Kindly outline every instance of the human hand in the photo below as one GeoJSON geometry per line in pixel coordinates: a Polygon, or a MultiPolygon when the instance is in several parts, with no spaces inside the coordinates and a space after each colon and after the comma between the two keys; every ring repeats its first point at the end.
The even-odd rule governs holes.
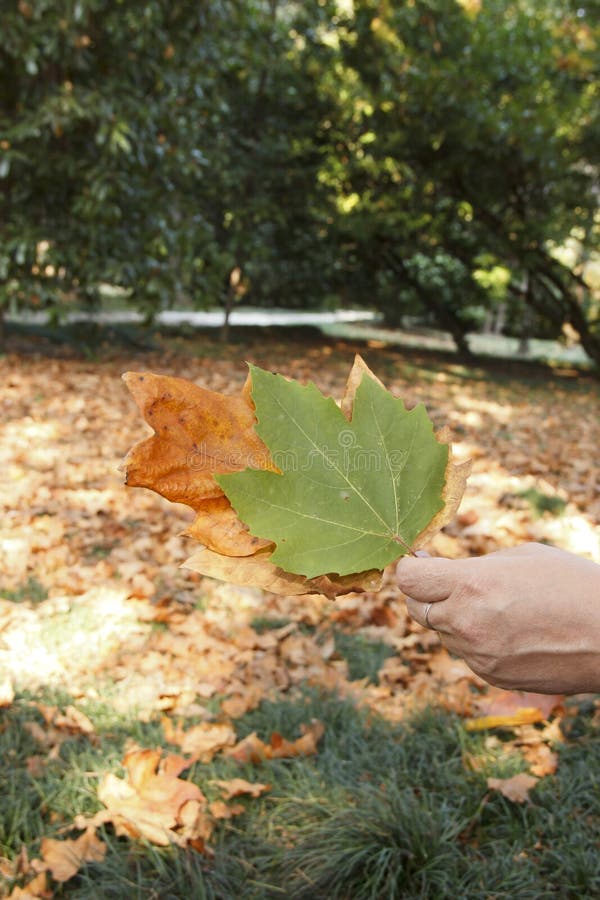
{"type": "Polygon", "coordinates": [[[600,566],[565,551],[535,543],[529,543],[516,548],[500,551],[477,558],[452,560],[437,558],[403,558],[396,569],[399,586],[406,595],[409,613],[419,622],[436,630],[447,648],[464,659],[474,672],[497,687],[546,693],[600,692],[600,566]]]}

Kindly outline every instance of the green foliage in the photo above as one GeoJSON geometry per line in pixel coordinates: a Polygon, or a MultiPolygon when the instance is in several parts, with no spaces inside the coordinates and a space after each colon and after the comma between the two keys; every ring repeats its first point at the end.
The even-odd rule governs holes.
{"type": "MultiPolygon", "coordinates": [[[[308,283],[317,285],[314,264],[321,213],[313,215],[315,171],[319,161],[315,130],[325,110],[317,89],[320,68],[329,52],[319,35],[306,32],[304,50],[294,53],[293,13],[262,2],[136,2],[24,0],[4,15],[0,46],[0,173],[6,205],[1,228],[0,272],[4,283],[2,302],[23,305],[70,304],[75,298],[97,300],[99,284],[106,283],[128,290],[131,303],[151,314],[155,308],[191,298],[197,304],[241,297],[252,288],[258,302],[284,289],[283,300],[299,303],[308,283]]],[[[327,14],[320,7],[314,25],[327,14]]]]}
{"type": "Polygon", "coordinates": [[[497,0],[472,5],[471,13],[452,0],[417,0],[409,5],[361,1],[348,21],[343,57],[353,88],[353,114],[346,117],[348,169],[337,183],[338,190],[358,198],[345,217],[350,257],[355,268],[372,273],[372,286],[392,322],[420,307],[451,332],[460,346],[469,323],[470,307],[498,302],[493,289],[476,276],[482,253],[490,266],[508,269],[513,330],[534,330],[540,317],[553,323],[555,334],[566,320],[578,331],[589,354],[599,360],[600,346],[593,316],[588,316],[592,297],[577,265],[571,270],[556,259],[553,249],[577,232],[583,250],[597,245],[595,180],[598,162],[597,144],[593,150],[589,140],[598,133],[597,45],[600,35],[596,8],[568,12],[562,3],[533,4],[524,0],[509,5],[497,0]]]}
{"type": "Polygon", "coordinates": [[[592,275],[599,234],[597,189],[600,137],[598,5],[569,2],[418,0],[406,3],[318,0],[300,4],[271,0],[201,2],[142,0],[23,0],[4,13],[0,44],[0,176],[5,204],[0,222],[0,306],[51,306],[56,314],[75,300],[97,302],[102,283],[122,288],[129,302],[149,314],[166,305],[222,303],[228,311],[238,302],[303,307],[353,302],[378,308],[393,326],[416,319],[449,330],[460,348],[468,352],[466,333],[499,309],[508,334],[556,337],[568,322],[591,357],[600,363],[600,302],[592,275]]]}
{"type": "Polygon", "coordinates": [[[356,391],[350,423],[332,398],[325,398],[311,382],[305,386],[251,365],[252,396],[257,418],[256,429],[282,474],[249,468],[241,472],[217,477],[238,515],[249,526],[251,533],[277,543],[270,559],[287,571],[312,577],[332,572],[342,575],[382,568],[405,553],[444,504],[442,498],[449,448],[435,439],[433,427],[422,404],[408,411],[402,402],[371,377],[364,375],[356,391]]]}

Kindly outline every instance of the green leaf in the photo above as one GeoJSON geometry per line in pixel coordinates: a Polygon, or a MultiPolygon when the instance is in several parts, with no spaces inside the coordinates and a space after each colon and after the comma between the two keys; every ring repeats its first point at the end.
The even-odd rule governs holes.
{"type": "Polygon", "coordinates": [[[281,474],[251,469],[216,477],[241,520],[248,525],[252,534],[273,541],[277,546],[270,559],[284,570],[311,578],[326,573],[349,574],[383,567],[406,552],[444,505],[443,492],[450,448],[436,440],[431,422],[422,404],[408,411],[401,400],[393,397],[375,378],[364,374],[356,390],[350,422],[331,398],[325,398],[311,382],[305,386],[251,366],[252,395],[257,417],[256,431],[267,446],[281,474]]]}

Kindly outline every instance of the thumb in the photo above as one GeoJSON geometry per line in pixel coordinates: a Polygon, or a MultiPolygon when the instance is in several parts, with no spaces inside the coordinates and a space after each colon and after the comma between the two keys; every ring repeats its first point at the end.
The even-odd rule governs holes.
{"type": "Polygon", "coordinates": [[[435,602],[447,599],[454,588],[459,574],[456,568],[456,564],[460,560],[450,560],[442,558],[425,558],[403,557],[398,564],[396,570],[397,581],[402,592],[408,596],[420,602],[435,602]]]}

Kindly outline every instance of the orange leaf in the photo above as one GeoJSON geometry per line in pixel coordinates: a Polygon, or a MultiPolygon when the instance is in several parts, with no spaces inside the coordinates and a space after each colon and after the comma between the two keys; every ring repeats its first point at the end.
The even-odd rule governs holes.
{"type": "Polygon", "coordinates": [[[241,763],[250,763],[257,764],[266,759],[271,757],[271,747],[264,742],[253,732],[239,742],[233,747],[225,751],[224,755],[232,758],[241,763]]]}
{"type": "Polygon", "coordinates": [[[61,882],[66,882],[76,875],[84,862],[103,862],[107,849],[106,844],[97,837],[93,828],[89,828],[77,839],[56,840],[49,838],[43,838],[41,842],[41,855],[54,880],[61,882]]]}
{"type": "Polygon", "coordinates": [[[211,827],[204,813],[206,802],[201,790],[195,784],[185,781],[166,771],[156,771],[161,753],[157,750],[142,749],[130,751],[123,760],[128,775],[124,781],[110,773],[105,776],[98,789],[98,796],[107,809],[93,818],[92,823],[112,822],[117,834],[144,838],[157,845],[167,845],[172,842],[182,845],[196,838],[209,836],[211,827]]]}
{"type": "Polygon", "coordinates": [[[22,888],[16,886],[6,900],[39,900],[39,898],[46,900],[52,896],[48,888],[46,871],[41,872],[27,884],[22,888]]]}
{"type": "Polygon", "coordinates": [[[488,778],[487,783],[488,787],[493,790],[497,790],[507,798],[513,802],[523,803],[529,799],[529,791],[537,784],[538,780],[535,776],[524,773],[520,773],[510,778],[488,778]]]}
{"type": "Polygon", "coordinates": [[[321,722],[315,721],[308,726],[302,726],[303,735],[295,741],[288,741],[284,739],[280,735],[276,733],[271,736],[272,758],[282,758],[313,755],[317,752],[317,745],[324,732],[324,726],[321,722]]]}
{"type": "Polygon", "coordinates": [[[514,727],[541,722],[546,720],[554,709],[560,705],[563,699],[562,695],[544,695],[530,692],[510,691],[492,687],[480,698],[474,701],[480,716],[467,720],[466,725],[468,730],[474,731],[497,727],[514,727]]]}
{"type": "Polygon", "coordinates": [[[169,500],[186,504],[196,511],[197,517],[188,532],[195,538],[220,553],[234,553],[238,556],[254,554],[260,547],[270,546],[269,542],[251,536],[246,526],[240,522],[213,476],[242,470],[248,466],[260,469],[276,470],[268,450],[254,430],[255,414],[247,389],[239,396],[228,396],[207,390],[180,378],[144,373],[128,372],[123,377],[145,419],[155,431],[154,435],[136,444],[129,452],[124,462],[127,485],[149,487],[169,500]]]}
{"type": "Polygon", "coordinates": [[[180,725],[175,728],[169,718],[163,717],[163,726],[167,740],[180,746],[184,753],[190,754],[202,762],[210,762],[215,754],[226,747],[234,745],[236,738],[235,731],[229,723],[210,723],[204,722],[192,727],[185,732],[180,725]]]}
{"type": "Polygon", "coordinates": [[[213,783],[219,786],[224,795],[224,799],[227,800],[243,795],[247,794],[255,798],[259,796],[266,791],[270,790],[270,785],[258,783],[253,783],[241,778],[235,778],[230,780],[214,780],[213,783]]]}
{"type": "Polygon", "coordinates": [[[309,580],[302,576],[286,572],[272,563],[269,558],[270,551],[261,551],[252,556],[228,557],[205,548],[196,552],[184,563],[184,567],[208,576],[216,578],[236,584],[258,587],[273,593],[294,596],[318,593],[331,598],[351,592],[377,591],[381,584],[383,574],[376,570],[341,577],[333,575],[324,575],[309,580]]]}
{"type": "Polygon", "coordinates": [[[443,646],[437,654],[432,658],[429,664],[430,671],[435,678],[446,684],[453,684],[458,681],[465,679],[472,683],[480,685],[484,683],[467,665],[464,660],[451,657],[447,650],[443,646]]]}
{"type": "Polygon", "coordinates": [[[302,736],[294,741],[285,740],[279,733],[273,733],[268,744],[263,741],[253,732],[229,750],[225,751],[225,755],[230,757],[241,763],[258,763],[266,759],[283,758],[288,758],[311,755],[317,752],[317,745],[324,732],[324,725],[316,720],[309,725],[302,726],[302,736]]]}
{"type": "Polygon", "coordinates": [[[551,695],[520,691],[508,691],[500,688],[490,687],[483,696],[477,699],[476,706],[480,715],[508,715],[524,708],[535,708],[539,711],[546,720],[550,715],[563,701],[563,695],[551,695]]]}
{"type": "Polygon", "coordinates": [[[229,819],[246,811],[246,807],[241,804],[235,804],[229,805],[222,800],[218,800],[209,804],[209,810],[214,819],[229,819]]]}
{"type": "Polygon", "coordinates": [[[537,745],[525,747],[522,752],[525,758],[530,764],[530,769],[532,774],[538,777],[542,777],[556,773],[558,762],[558,754],[550,749],[546,744],[541,743],[537,745]]]}

